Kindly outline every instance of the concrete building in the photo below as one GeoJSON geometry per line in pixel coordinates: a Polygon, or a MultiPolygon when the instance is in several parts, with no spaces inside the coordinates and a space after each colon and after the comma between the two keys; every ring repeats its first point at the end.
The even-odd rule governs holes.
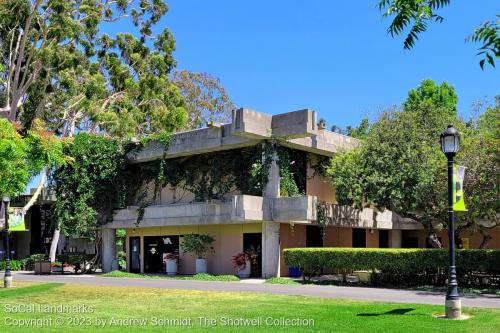
{"type": "MultiPolygon", "coordinates": [[[[54,229],[54,224],[52,220],[52,209],[56,199],[54,194],[49,190],[44,188],[35,202],[26,213],[25,220],[26,231],[11,232],[9,239],[10,239],[11,259],[22,259],[33,254],[48,254],[49,252],[54,229]]],[[[89,238],[81,237],[67,237],[61,233],[58,243],[57,254],[68,253],[66,252],[76,253],[95,254],[95,245],[89,238]]],[[[11,202],[11,207],[24,207],[31,198],[36,189],[31,189],[31,193],[20,195],[11,202]]],[[[0,260],[5,259],[5,233],[0,232],[0,260]]]]}
{"type": "Polygon", "coordinates": [[[268,175],[268,180],[260,195],[247,195],[235,188],[220,201],[196,202],[192,193],[184,193],[181,197],[175,188],[163,188],[159,199],[145,208],[142,220],[137,224],[138,206],[132,206],[115,212],[113,221],[105,225],[102,230],[103,240],[102,256],[103,272],[116,268],[116,229],[126,229],[127,267],[129,271],[142,272],[155,272],[162,269],[161,253],[174,251],[180,254],[180,274],[193,274],[195,270],[195,258],[179,249],[179,244],[183,235],[191,233],[211,234],[215,236],[214,253],[208,256],[208,271],[214,274],[235,274],[230,258],[238,252],[252,248],[260,252],[258,267],[254,267],[253,274],[264,277],[283,276],[288,275],[288,269],[283,262],[281,253],[284,248],[313,246],[360,247],[425,247],[425,232],[421,224],[401,217],[389,211],[375,213],[372,209],[359,210],[336,205],[335,191],[327,179],[314,171],[313,162],[341,151],[355,147],[358,143],[356,139],[318,128],[316,112],[308,109],[275,115],[271,115],[247,109],[233,110],[232,123],[174,134],[168,149],[160,142],[151,142],[142,150],[130,156],[130,163],[144,163],[165,158],[167,163],[169,159],[186,158],[195,155],[242,149],[262,144],[263,140],[276,139],[280,145],[304,155],[308,162],[303,171],[305,180],[302,196],[284,197],[280,195],[280,172],[275,154],[268,175]],[[326,202],[326,214],[330,222],[323,235],[317,224],[317,211],[319,202],[326,202]]]}

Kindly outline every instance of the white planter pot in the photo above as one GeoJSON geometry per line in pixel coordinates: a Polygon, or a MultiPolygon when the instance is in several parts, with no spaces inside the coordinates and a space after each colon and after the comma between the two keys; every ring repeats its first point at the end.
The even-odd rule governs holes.
{"type": "Polygon", "coordinates": [[[166,271],[167,275],[174,276],[177,274],[177,260],[169,259],[167,259],[166,262],[166,271]]]}
{"type": "Polygon", "coordinates": [[[251,272],[251,263],[248,259],[246,262],[245,268],[241,269],[238,269],[238,276],[241,278],[247,278],[250,276],[251,272]]]}
{"type": "Polygon", "coordinates": [[[196,273],[207,273],[207,259],[196,259],[196,273]]]}

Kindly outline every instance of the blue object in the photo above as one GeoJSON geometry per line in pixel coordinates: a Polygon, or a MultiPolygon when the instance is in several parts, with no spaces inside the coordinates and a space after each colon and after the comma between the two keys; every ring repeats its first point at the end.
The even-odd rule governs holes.
{"type": "Polygon", "coordinates": [[[299,267],[290,267],[289,270],[289,277],[297,278],[302,276],[302,273],[299,267]]]}

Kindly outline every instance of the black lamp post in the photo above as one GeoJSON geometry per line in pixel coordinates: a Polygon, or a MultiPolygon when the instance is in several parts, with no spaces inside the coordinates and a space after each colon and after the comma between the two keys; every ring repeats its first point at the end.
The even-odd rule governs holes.
{"type": "Polygon", "coordinates": [[[6,253],[5,267],[4,280],[4,287],[9,289],[12,285],[12,279],[10,263],[10,254],[9,233],[8,210],[10,201],[10,197],[6,196],[5,195],[2,199],[4,205],[5,217],[5,241],[6,247],[5,245],[6,253]]]}
{"type": "Polygon", "coordinates": [[[461,302],[459,296],[455,260],[455,226],[453,205],[454,201],[453,194],[453,167],[454,157],[459,149],[460,141],[460,137],[458,132],[452,125],[448,125],[447,129],[441,134],[440,139],[441,149],[446,156],[448,161],[447,165],[448,175],[448,226],[449,248],[449,259],[450,263],[447,292],[446,296],[445,311],[447,318],[455,319],[461,317],[461,302]]]}

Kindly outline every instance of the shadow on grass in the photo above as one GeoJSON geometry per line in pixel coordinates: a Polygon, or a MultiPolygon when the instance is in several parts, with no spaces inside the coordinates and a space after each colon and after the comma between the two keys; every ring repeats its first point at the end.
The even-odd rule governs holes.
{"type": "Polygon", "coordinates": [[[413,308],[402,308],[398,309],[395,309],[381,313],[361,313],[356,315],[359,316],[368,316],[366,317],[373,316],[392,315],[405,315],[410,312],[414,310],[413,308]]]}
{"type": "Polygon", "coordinates": [[[64,285],[63,283],[45,283],[43,284],[39,284],[31,286],[24,287],[18,288],[4,289],[0,289],[0,299],[14,297],[22,296],[30,294],[34,294],[51,290],[64,285]]]}

